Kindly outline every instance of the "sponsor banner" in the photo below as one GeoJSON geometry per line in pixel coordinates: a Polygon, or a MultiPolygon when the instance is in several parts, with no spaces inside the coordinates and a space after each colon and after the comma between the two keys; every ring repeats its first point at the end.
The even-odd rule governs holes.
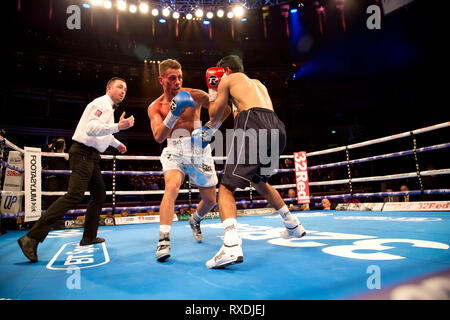
{"type": "Polygon", "coordinates": [[[307,165],[306,152],[295,152],[294,155],[295,170],[295,174],[297,193],[297,204],[303,204],[310,203],[309,188],[309,182],[307,169],[307,165]]]}
{"type": "MultiPolygon", "coordinates": [[[[158,215],[150,215],[146,216],[135,216],[119,217],[115,217],[114,220],[116,225],[136,224],[155,223],[159,223],[160,221],[160,216],[158,215]]],[[[174,214],[174,220],[172,221],[178,221],[178,217],[174,214]]]]}
{"type": "Polygon", "coordinates": [[[59,219],[57,227],[58,225],[60,228],[61,229],[82,228],[84,227],[84,219],[66,219],[64,220],[60,220],[59,219]]]}
{"type": "Polygon", "coordinates": [[[24,212],[22,211],[23,212],[15,213],[1,213],[1,217],[4,218],[13,218],[24,217],[24,212]]]}
{"type": "MultiPolygon", "coordinates": [[[[211,211],[212,212],[208,212],[203,218],[204,219],[215,219],[220,218],[220,216],[219,212],[211,211]]],[[[187,213],[185,214],[177,214],[178,220],[179,221],[187,221],[190,219],[191,215],[192,214],[187,213]]]]}
{"type": "Polygon", "coordinates": [[[336,210],[351,211],[382,211],[383,209],[384,203],[342,203],[344,204],[339,204],[336,206],[336,210]]]}
{"type": "Polygon", "coordinates": [[[25,198],[25,222],[35,221],[39,219],[41,215],[41,149],[37,148],[25,147],[25,158],[24,162],[25,176],[24,188],[25,198]]]}
{"type": "MultiPolygon", "coordinates": [[[[0,211],[2,214],[2,216],[11,216],[15,217],[18,213],[22,212],[22,205],[23,195],[14,193],[6,193],[2,195],[0,211]]],[[[23,174],[9,168],[6,168],[4,182],[2,190],[9,191],[22,191],[23,185],[23,174]]],[[[8,157],[8,164],[12,165],[18,168],[23,170],[24,165],[22,157],[20,152],[16,151],[10,151],[8,157]]]]}
{"type": "Polygon", "coordinates": [[[241,210],[237,210],[237,215],[240,216],[244,216],[263,215],[268,215],[273,214],[277,212],[274,208],[258,208],[254,209],[249,209],[241,210]]]}
{"type": "MultiPolygon", "coordinates": [[[[55,224],[54,229],[65,229],[82,228],[84,227],[85,219],[63,219],[61,220],[57,220],[59,221],[55,224]]],[[[99,226],[114,226],[114,218],[110,217],[100,217],[99,220],[99,226]]]]}
{"type": "Polygon", "coordinates": [[[414,1],[415,0],[382,0],[381,2],[383,9],[384,14],[386,15],[414,1]]]}
{"type": "Polygon", "coordinates": [[[98,244],[84,246],[80,246],[78,241],[64,244],[54,256],[47,265],[46,268],[52,270],[63,270],[72,269],[76,267],[81,269],[95,267],[106,264],[110,261],[109,255],[106,246],[105,242],[98,244]]]}
{"type": "Polygon", "coordinates": [[[112,217],[108,217],[102,218],[101,216],[100,220],[99,225],[104,226],[113,226],[114,224],[114,218],[112,217]]]}
{"type": "Polygon", "coordinates": [[[450,211],[450,201],[426,201],[422,202],[388,202],[384,204],[383,211],[450,211]]]}
{"type": "Polygon", "coordinates": [[[341,220],[357,220],[378,221],[386,221],[407,222],[423,222],[438,221],[442,221],[442,219],[441,218],[431,217],[399,217],[379,216],[344,216],[340,217],[334,217],[334,219],[341,220]]]}
{"type": "MultiPolygon", "coordinates": [[[[203,218],[204,219],[213,219],[220,218],[220,213],[217,211],[211,211],[207,213],[203,218]]],[[[190,214],[189,216],[188,220],[190,218],[190,214]]]]}

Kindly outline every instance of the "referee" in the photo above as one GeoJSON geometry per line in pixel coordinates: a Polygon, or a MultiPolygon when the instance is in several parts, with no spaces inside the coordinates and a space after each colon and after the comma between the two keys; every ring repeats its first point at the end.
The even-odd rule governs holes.
{"type": "Polygon", "coordinates": [[[125,80],[115,77],[108,81],[106,88],[106,94],[94,100],[88,104],[83,113],[72,138],[73,143],[69,151],[69,160],[71,171],[67,193],[56,200],[33,226],[29,232],[18,240],[19,245],[27,258],[32,262],[38,262],[37,247],[39,242],[43,242],[54,224],[69,210],[82,201],[85,191],[89,190],[91,198],[88,204],[86,213],[83,237],[79,245],[88,245],[106,241],[102,238],[97,237],[97,233],[99,218],[106,194],[104,183],[100,168],[100,153],[105,151],[110,146],[115,147],[122,154],[127,151],[126,146],[114,137],[113,134],[134,126],[134,116],[125,118],[125,112],[123,112],[118,123],[114,123],[114,110],[118,103],[122,102],[125,97],[127,89],[125,80]]]}

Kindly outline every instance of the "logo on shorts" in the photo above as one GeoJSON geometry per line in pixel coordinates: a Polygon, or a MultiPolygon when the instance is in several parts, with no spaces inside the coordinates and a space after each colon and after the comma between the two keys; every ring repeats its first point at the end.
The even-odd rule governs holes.
{"type": "Polygon", "coordinates": [[[217,86],[219,83],[219,78],[215,75],[210,75],[208,79],[208,83],[212,86],[217,86]]]}
{"type": "Polygon", "coordinates": [[[204,172],[208,172],[212,171],[212,167],[211,166],[206,164],[202,162],[202,171],[204,172]]]}

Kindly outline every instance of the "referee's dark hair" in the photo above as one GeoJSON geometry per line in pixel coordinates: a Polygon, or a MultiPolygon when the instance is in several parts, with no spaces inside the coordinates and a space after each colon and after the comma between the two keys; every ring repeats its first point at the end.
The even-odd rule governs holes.
{"type": "Polygon", "coordinates": [[[225,69],[227,66],[233,72],[242,72],[243,74],[244,70],[243,63],[240,57],[236,55],[230,55],[223,58],[217,63],[216,67],[221,67],[225,69]]]}
{"type": "Polygon", "coordinates": [[[112,77],[107,83],[106,87],[107,85],[107,87],[112,85],[114,82],[120,80],[118,81],[122,81],[126,83],[126,82],[123,78],[117,77],[112,77]]]}

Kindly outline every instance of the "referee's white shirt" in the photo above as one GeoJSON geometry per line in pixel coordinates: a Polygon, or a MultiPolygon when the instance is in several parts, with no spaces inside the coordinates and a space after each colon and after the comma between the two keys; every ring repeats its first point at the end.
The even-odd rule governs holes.
{"type": "Polygon", "coordinates": [[[87,105],[76,128],[75,132],[72,139],[87,146],[93,147],[100,152],[104,152],[110,145],[116,148],[120,145],[120,141],[114,138],[113,134],[119,132],[118,123],[114,123],[114,112],[113,108],[114,102],[106,93],[104,96],[97,98],[87,105]]]}

